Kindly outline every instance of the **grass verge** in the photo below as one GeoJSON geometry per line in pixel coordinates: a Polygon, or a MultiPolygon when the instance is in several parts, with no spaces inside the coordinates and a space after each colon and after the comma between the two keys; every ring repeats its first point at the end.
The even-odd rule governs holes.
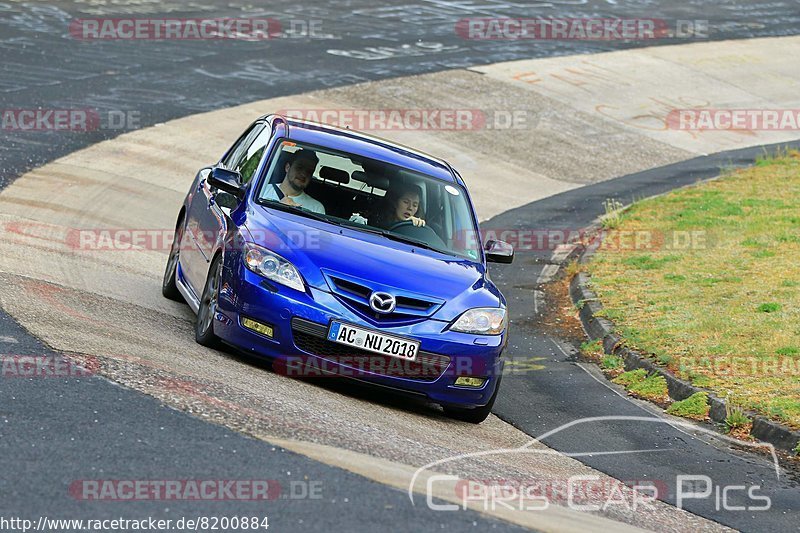
{"type": "Polygon", "coordinates": [[[638,369],[622,373],[612,380],[615,383],[625,386],[629,394],[641,398],[653,401],[661,404],[665,404],[669,402],[668,391],[666,381],[663,376],[654,374],[648,375],[644,369],[638,369]]]}
{"type": "Polygon", "coordinates": [[[703,392],[698,392],[683,400],[672,403],[667,409],[667,413],[677,416],[698,420],[706,420],[709,414],[710,408],[708,401],[708,394],[703,392]]]}
{"type": "Polygon", "coordinates": [[[800,152],[792,151],[770,158],[762,158],[751,168],[735,171],[711,182],[678,190],[663,196],[639,202],[621,214],[615,212],[610,230],[589,267],[592,285],[604,307],[604,315],[614,322],[626,345],[638,350],[679,376],[730,399],[743,409],[751,409],[794,428],[800,428],[800,231],[800,152]]]}

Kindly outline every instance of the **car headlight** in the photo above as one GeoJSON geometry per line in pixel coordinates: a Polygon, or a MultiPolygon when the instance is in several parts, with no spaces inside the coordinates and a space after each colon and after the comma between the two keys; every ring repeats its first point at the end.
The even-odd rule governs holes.
{"type": "Polygon", "coordinates": [[[507,324],[506,319],[506,308],[475,308],[467,311],[462,314],[450,328],[453,331],[476,334],[493,335],[502,333],[505,329],[507,324]]]}
{"type": "Polygon", "coordinates": [[[305,286],[302,277],[293,264],[277,254],[260,246],[250,243],[245,243],[245,249],[244,262],[248,269],[259,275],[281,284],[292,288],[305,293],[305,286]]]}

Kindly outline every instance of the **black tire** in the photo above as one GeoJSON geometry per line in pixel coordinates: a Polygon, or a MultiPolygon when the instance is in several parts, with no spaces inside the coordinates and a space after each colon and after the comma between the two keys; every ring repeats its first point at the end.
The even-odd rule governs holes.
{"type": "Polygon", "coordinates": [[[488,403],[484,406],[475,408],[465,408],[443,405],[444,413],[449,417],[461,421],[476,424],[483,422],[489,415],[494,404],[500,388],[500,380],[499,378],[494,392],[488,403]]]}
{"type": "Polygon", "coordinates": [[[162,282],[162,294],[165,298],[184,303],[186,302],[179,290],[176,283],[177,271],[177,267],[180,254],[180,246],[184,229],[183,217],[181,217],[176,227],[174,240],[170,251],[162,282]]]}
{"type": "Polygon", "coordinates": [[[215,334],[213,330],[214,317],[218,300],[219,288],[222,272],[222,265],[221,256],[217,255],[211,264],[201,299],[195,326],[195,339],[197,343],[207,347],[216,347],[220,344],[220,340],[215,334]]]}

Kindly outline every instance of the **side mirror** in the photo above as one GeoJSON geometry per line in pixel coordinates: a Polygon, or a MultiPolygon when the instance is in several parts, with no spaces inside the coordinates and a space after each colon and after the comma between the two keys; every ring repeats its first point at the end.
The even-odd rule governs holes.
{"type": "Polygon", "coordinates": [[[512,263],[514,256],[514,250],[512,245],[506,242],[497,240],[490,240],[485,243],[484,249],[486,256],[488,262],[505,263],[512,263]]]}
{"type": "Polygon", "coordinates": [[[240,184],[241,177],[238,172],[232,171],[217,167],[212,170],[208,178],[209,185],[218,189],[234,195],[237,199],[242,200],[245,196],[245,189],[240,184]]]}

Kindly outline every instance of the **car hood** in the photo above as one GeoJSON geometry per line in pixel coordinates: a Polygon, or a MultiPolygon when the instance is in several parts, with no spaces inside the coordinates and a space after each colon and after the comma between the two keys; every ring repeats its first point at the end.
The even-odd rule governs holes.
{"type": "Polygon", "coordinates": [[[485,267],[481,263],[428,250],[388,239],[379,235],[326,223],[288,212],[258,206],[249,213],[245,225],[253,242],[274,251],[293,263],[309,285],[323,291],[338,293],[333,277],[365,286],[372,290],[426,300],[436,304],[430,311],[434,319],[452,321],[466,309],[476,307],[497,307],[506,305],[502,295],[486,275],[485,267]]]}

